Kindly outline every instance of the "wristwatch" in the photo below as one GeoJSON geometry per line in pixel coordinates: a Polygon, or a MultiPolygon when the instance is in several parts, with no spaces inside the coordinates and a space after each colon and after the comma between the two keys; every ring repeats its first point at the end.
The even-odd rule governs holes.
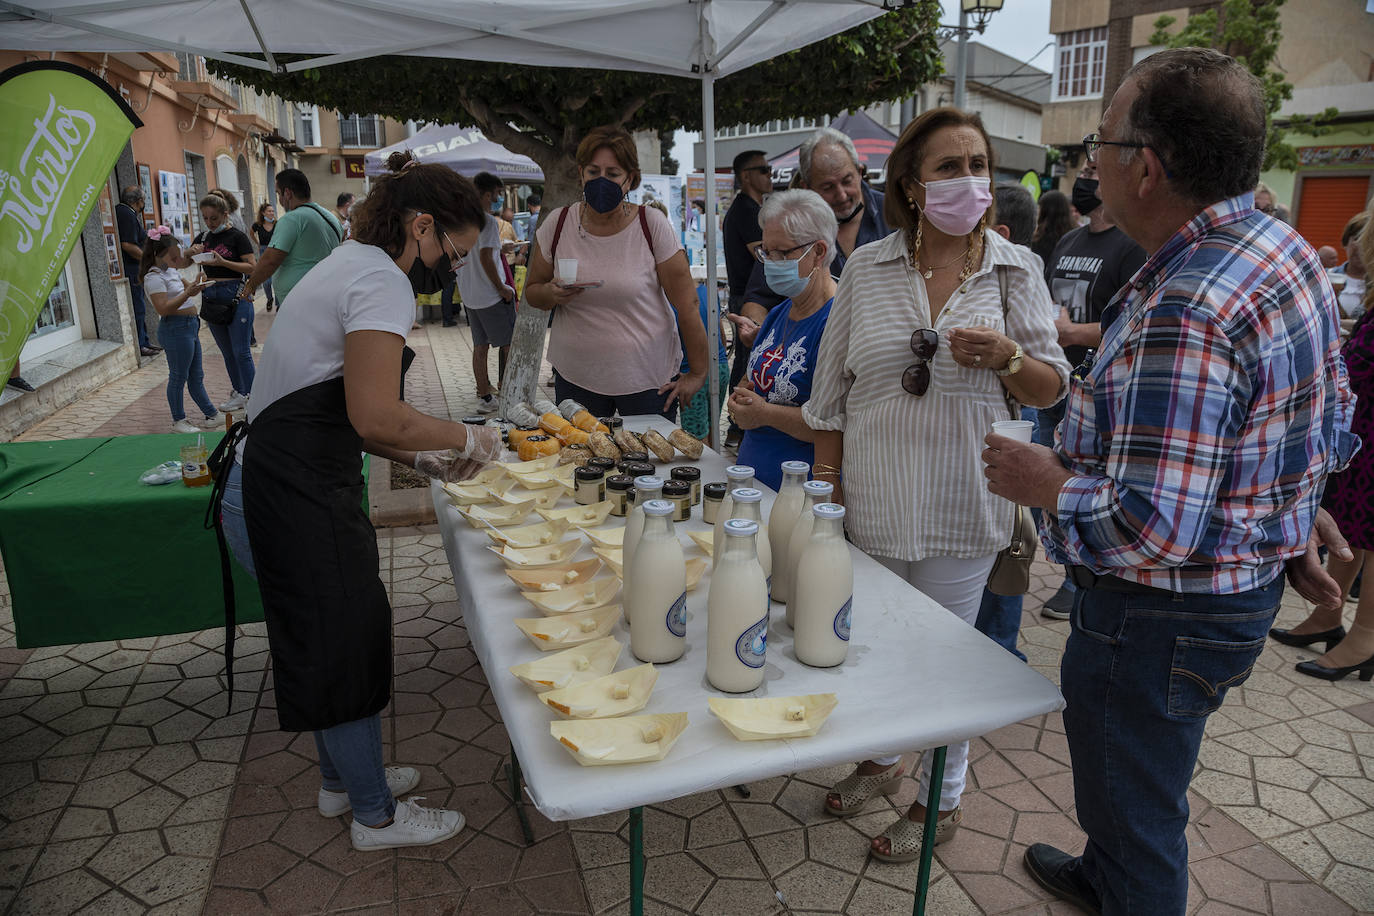
{"type": "Polygon", "coordinates": [[[1023,365],[1024,351],[1020,344],[1016,343],[1014,352],[1003,369],[994,370],[996,375],[1000,377],[1005,377],[1013,375],[1020,371],[1023,365]]]}

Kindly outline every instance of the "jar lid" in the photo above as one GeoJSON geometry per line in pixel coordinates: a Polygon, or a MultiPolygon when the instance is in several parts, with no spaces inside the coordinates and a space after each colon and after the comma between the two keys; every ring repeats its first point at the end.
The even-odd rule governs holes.
{"type": "Polygon", "coordinates": [[[667,500],[661,499],[651,499],[644,503],[643,510],[646,515],[659,516],[664,516],[669,515],[673,512],[674,508],[673,504],[667,500]]]}
{"type": "Polygon", "coordinates": [[[661,490],[663,486],[664,482],[661,478],[651,475],[641,475],[634,478],[634,485],[637,490],[661,490]]]}
{"type": "Polygon", "coordinates": [[[689,466],[674,467],[671,471],[671,477],[675,480],[692,481],[699,480],[701,476],[700,468],[689,466]]]}
{"type": "Polygon", "coordinates": [[[714,499],[718,500],[723,499],[727,489],[727,484],[723,482],[712,482],[704,485],[703,490],[706,498],[714,499]]]}
{"type": "Polygon", "coordinates": [[[739,518],[733,518],[725,521],[724,526],[724,531],[728,536],[741,537],[755,536],[759,530],[759,524],[751,520],[739,518]]]}
{"type": "Polygon", "coordinates": [[[468,425],[485,426],[488,422],[488,417],[481,415],[476,415],[462,418],[461,423],[468,425]]]}
{"type": "Polygon", "coordinates": [[[644,461],[622,461],[618,466],[620,471],[633,477],[646,476],[653,476],[655,469],[651,463],[644,461]]]}
{"type": "Polygon", "coordinates": [[[613,431],[623,427],[623,419],[619,416],[607,416],[598,418],[598,422],[606,426],[613,431]]]}
{"type": "Polygon", "coordinates": [[[648,452],[642,451],[627,451],[622,453],[622,461],[645,462],[649,461],[649,456],[648,452]]]}
{"type": "Polygon", "coordinates": [[[691,491],[691,484],[685,481],[673,480],[664,483],[662,490],[665,497],[681,497],[690,495],[691,491]]]}
{"type": "Polygon", "coordinates": [[[833,492],[834,488],[832,484],[824,481],[812,480],[804,483],[803,487],[807,495],[815,497],[828,496],[833,492]]]}
{"type": "Polygon", "coordinates": [[[727,477],[732,480],[741,480],[753,478],[755,475],[755,470],[752,466],[738,465],[726,467],[727,477]]]}
{"type": "Polygon", "coordinates": [[[632,489],[634,485],[634,479],[628,475],[614,475],[606,478],[606,482],[608,489],[618,491],[628,491],[632,489]]]}
{"type": "Polygon", "coordinates": [[[733,500],[737,503],[749,503],[760,502],[762,498],[762,494],[760,490],[753,488],[739,488],[733,491],[733,500]]]}
{"type": "Polygon", "coordinates": [[[810,470],[810,465],[803,461],[795,460],[790,460],[781,463],[781,470],[787,473],[794,473],[807,474],[810,470]]]}
{"type": "Polygon", "coordinates": [[[604,479],[604,472],[599,468],[583,466],[577,468],[574,473],[574,477],[578,481],[596,482],[604,479]]]}
{"type": "Polygon", "coordinates": [[[845,517],[846,511],[845,506],[832,503],[822,503],[815,505],[812,509],[813,515],[819,519],[841,519],[845,517]]]}
{"type": "Polygon", "coordinates": [[[616,468],[616,463],[613,459],[598,456],[588,459],[587,465],[598,467],[608,471],[616,468]]]}

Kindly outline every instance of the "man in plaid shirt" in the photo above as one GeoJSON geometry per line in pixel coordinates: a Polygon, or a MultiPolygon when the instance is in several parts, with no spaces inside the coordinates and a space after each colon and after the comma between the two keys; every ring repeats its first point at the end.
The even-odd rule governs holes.
{"type": "Polygon", "coordinates": [[[1170,916],[1184,913],[1187,896],[1187,792],[1207,718],[1250,673],[1278,607],[1287,574],[1301,595],[1319,603],[1340,602],[1339,588],[1321,570],[1315,546],[1349,551],[1319,506],[1326,475],[1344,467],[1360,443],[1348,432],[1352,400],[1339,351],[1339,324],[1334,295],[1316,254],[1290,227],[1254,209],[1252,193],[1266,146],[1265,111],[1260,82],[1231,57],[1202,48],[1161,51],[1131,68],[1085,148],[1099,175],[1099,195],[1118,226],[1149,253],[1149,259],[1108,307],[1113,320],[1097,350],[1074,373],[1054,450],[989,436],[985,459],[991,492],[1045,510],[1042,534],[1050,559],[1065,564],[1078,587],[1061,674],[1078,818],[1089,839],[1081,857],[1038,843],[1026,850],[1025,867],[1047,890],[1092,912],[1170,916]]]}

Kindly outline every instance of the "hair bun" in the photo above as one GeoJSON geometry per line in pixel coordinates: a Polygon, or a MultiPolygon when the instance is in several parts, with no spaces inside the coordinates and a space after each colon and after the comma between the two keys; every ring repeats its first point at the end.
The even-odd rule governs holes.
{"type": "Polygon", "coordinates": [[[395,173],[399,173],[409,165],[416,161],[412,153],[408,150],[394,152],[389,155],[386,162],[389,171],[395,173]]]}

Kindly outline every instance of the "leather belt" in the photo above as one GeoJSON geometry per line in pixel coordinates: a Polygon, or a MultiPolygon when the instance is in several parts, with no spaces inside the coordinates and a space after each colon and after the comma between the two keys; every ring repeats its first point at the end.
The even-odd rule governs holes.
{"type": "Polygon", "coordinates": [[[1177,593],[1170,590],[1131,581],[1109,574],[1098,574],[1083,566],[1073,565],[1067,567],[1068,577],[1078,589],[1106,591],[1120,593],[1153,594],[1174,597],[1177,593]]]}

